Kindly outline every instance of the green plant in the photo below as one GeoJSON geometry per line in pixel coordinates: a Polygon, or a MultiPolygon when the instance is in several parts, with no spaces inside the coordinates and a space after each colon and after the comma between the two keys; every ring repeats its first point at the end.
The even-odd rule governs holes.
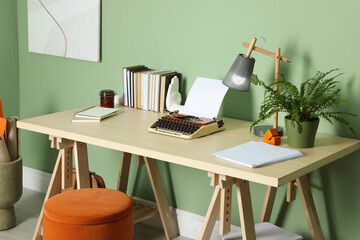
{"type": "Polygon", "coordinates": [[[338,81],[334,80],[343,73],[340,73],[334,76],[328,76],[332,73],[338,71],[336,68],[325,73],[319,72],[313,77],[307,80],[300,85],[300,89],[290,82],[285,80],[283,74],[278,82],[279,91],[274,90],[275,81],[269,85],[262,81],[255,75],[251,75],[251,82],[255,85],[261,86],[265,88],[264,99],[260,108],[260,112],[257,120],[251,126],[251,128],[260,122],[270,117],[277,112],[284,112],[288,113],[287,119],[291,119],[292,124],[296,123],[299,134],[302,132],[302,122],[315,120],[316,118],[321,117],[333,124],[333,120],[339,122],[345,126],[351,133],[356,134],[354,130],[343,116],[344,115],[358,116],[354,114],[340,111],[333,111],[329,108],[338,107],[345,101],[340,94],[340,89],[336,87],[338,81]]]}

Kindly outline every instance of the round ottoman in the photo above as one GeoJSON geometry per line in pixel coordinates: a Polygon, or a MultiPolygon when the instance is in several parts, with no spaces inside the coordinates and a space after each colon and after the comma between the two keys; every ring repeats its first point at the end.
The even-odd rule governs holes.
{"type": "Polygon", "coordinates": [[[122,192],[110,189],[101,188],[95,189],[90,188],[70,191],[59,194],[51,198],[45,202],[43,212],[43,239],[46,240],[86,240],[131,240],[133,235],[133,203],[131,198],[122,192]]]}

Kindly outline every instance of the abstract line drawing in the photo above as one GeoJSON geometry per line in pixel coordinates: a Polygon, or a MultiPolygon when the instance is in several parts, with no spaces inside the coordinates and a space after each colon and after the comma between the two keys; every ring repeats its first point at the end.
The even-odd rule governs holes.
{"type": "Polygon", "coordinates": [[[28,0],[28,46],[29,52],[51,55],[56,56],[83,60],[96,62],[100,62],[100,10],[101,0],[28,0]]]}
{"type": "Polygon", "coordinates": [[[67,40],[66,35],[63,29],[56,19],[53,16],[46,7],[42,1],[43,0],[39,0],[40,3],[45,10],[51,17],[58,26],[62,32],[64,37],[65,42],[65,46],[64,57],[66,57],[67,49],[67,40]]]}

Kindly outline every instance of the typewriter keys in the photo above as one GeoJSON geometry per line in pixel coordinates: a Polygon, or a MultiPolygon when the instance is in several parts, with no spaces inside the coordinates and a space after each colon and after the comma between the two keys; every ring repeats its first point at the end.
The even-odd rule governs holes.
{"type": "Polygon", "coordinates": [[[225,129],[223,120],[215,119],[200,118],[195,116],[186,115],[182,115],[177,113],[172,113],[162,117],[155,122],[149,129],[150,132],[160,133],[162,134],[174,136],[182,138],[190,139],[195,138],[213,133],[225,129]]]}

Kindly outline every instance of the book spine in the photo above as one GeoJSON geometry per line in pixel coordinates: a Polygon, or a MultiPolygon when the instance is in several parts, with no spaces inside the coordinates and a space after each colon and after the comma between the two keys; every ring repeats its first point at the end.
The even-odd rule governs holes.
{"type": "Polygon", "coordinates": [[[163,75],[165,76],[161,76],[160,81],[160,98],[159,105],[160,103],[159,109],[161,113],[163,113],[165,108],[165,96],[166,80],[168,76],[169,75],[163,75]]]}
{"type": "Polygon", "coordinates": [[[149,77],[149,96],[148,107],[148,111],[152,111],[152,107],[153,93],[153,74],[150,74],[149,77]]]}
{"type": "Polygon", "coordinates": [[[142,96],[141,86],[142,84],[141,77],[143,74],[143,72],[141,72],[138,74],[137,83],[137,108],[139,109],[143,108],[141,106],[141,94],[142,96]]]}
{"type": "Polygon", "coordinates": [[[133,93],[134,98],[133,96],[134,100],[134,108],[138,108],[137,103],[137,96],[138,92],[137,91],[137,87],[138,83],[137,80],[139,73],[140,72],[136,72],[135,71],[134,76],[133,83],[134,81],[133,89],[134,95],[133,93]]]}
{"type": "Polygon", "coordinates": [[[160,79],[159,79],[160,77],[158,73],[155,77],[155,94],[154,109],[155,112],[159,112],[159,95],[160,83],[160,79]]]}
{"type": "Polygon", "coordinates": [[[127,69],[125,68],[123,68],[123,74],[122,72],[123,78],[123,100],[124,106],[128,106],[128,94],[127,94],[128,92],[127,87],[128,89],[127,82],[127,69]]]}
{"type": "Polygon", "coordinates": [[[131,71],[129,71],[129,86],[130,84],[129,93],[129,107],[132,107],[133,109],[133,72],[131,71]]]}
{"type": "Polygon", "coordinates": [[[142,109],[146,111],[148,110],[148,90],[149,92],[148,86],[149,86],[148,82],[148,78],[149,74],[144,74],[143,77],[143,90],[142,88],[143,92],[142,105],[142,109]]]}
{"type": "Polygon", "coordinates": [[[146,73],[142,73],[140,77],[140,81],[139,79],[140,84],[139,99],[140,109],[143,109],[143,86],[144,88],[143,83],[143,78],[145,74],[146,73]]]}

